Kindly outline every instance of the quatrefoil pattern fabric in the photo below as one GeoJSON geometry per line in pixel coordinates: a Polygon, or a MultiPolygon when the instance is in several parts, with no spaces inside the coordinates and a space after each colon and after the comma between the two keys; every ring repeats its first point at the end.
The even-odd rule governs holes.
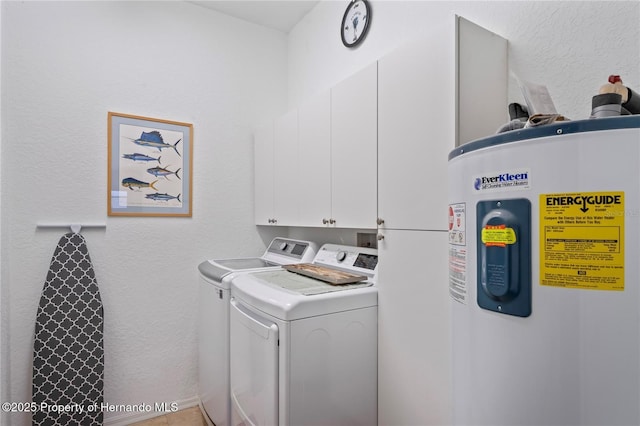
{"type": "Polygon", "coordinates": [[[84,237],[75,233],[68,233],[61,238],[54,253],[43,289],[36,320],[34,346],[32,397],[37,409],[32,415],[33,425],[102,425],[104,357],[103,338],[103,308],[95,276],[84,237]]]}

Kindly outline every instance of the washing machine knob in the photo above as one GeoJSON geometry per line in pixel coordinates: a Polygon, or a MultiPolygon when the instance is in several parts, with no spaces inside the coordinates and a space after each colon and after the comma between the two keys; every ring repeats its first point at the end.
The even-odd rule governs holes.
{"type": "Polygon", "coordinates": [[[348,254],[344,251],[341,251],[336,254],[336,259],[340,262],[344,261],[347,255],[348,254]]]}
{"type": "Polygon", "coordinates": [[[287,249],[288,245],[288,243],[286,242],[282,242],[279,247],[279,248],[281,251],[285,251],[287,249]]]}

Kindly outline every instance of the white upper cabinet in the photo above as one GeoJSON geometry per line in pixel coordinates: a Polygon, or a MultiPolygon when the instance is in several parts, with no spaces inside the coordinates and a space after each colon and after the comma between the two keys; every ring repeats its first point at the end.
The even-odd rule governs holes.
{"type": "Polygon", "coordinates": [[[377,63],[374,63],[333,87],[331,91],[331,178],[332,218],[335,222],[334,226],[342,228],[376,228],[377,193],[377,63]]]}
{"type": "Polygon", "coordinates": [[[298,128],[299,168],[300,172],[298,179],[302,182],[303,188],[297,195],[299,210],[299,225],[313,227],[329,225],[331,217],[331,92],[327,90],[301,104],[298,109],[298,128]]]}
{"type": "Polygon", "coordinates": [[[273,224],[274,216],[274,123],[271,121],[256,129],[254,136],[254,174],[255,204],[254,208],[255,218],[255,223],[259,225],[269,225],[273,224]]]}
{"type": "Polygon", "coordinates": [[[388,229],[447,230],[447,175],[448,155],[456,146],[456,139],[463,143],[473,139],[492,135],[500,125],[508,120],[507,99],[507,41],[500,37],[458,16],[456,23],[456,31],[415,41],[392,52],[379,60],[378,81],[378,214],[383,223],[380,228],[388,229]]]}
{"type": "Polygon", "coordinates": [[[296,197],[301,184],[298,177],[298,133],[297,110],[294,110],[277,119],[257,128],[254,135],[255,206],[254,207],[256,225],[295,225],[298,219],[298,205],[296,197]]]}
{"type": "Polygon", "coordinates": [[[298,203],[297,198],[302,187],[302,183],[299,174],[300,170],[298,166],[298,113],[296,109],[275,120],[274,135],[274,217],[277,225],[297,225],[298,217],[298,203]]]}
{"type": "Polygon", "coordinates": [[[447,155],[454,147],[455,80],[453,51],[448,43],[443,43],[441,38],[432,37],[397,49],[379,60],[378,171],[378,214],[384,222],[380,227],[395,229],[444,230],[447,225],[446,207],[447,203],[447,155]]]}
{"type": "Polygon", "coordinates": [[[256,224],[373,229],[378,222],[380,229],[447,230],[447,174],[448,154],[458,144],[494,133],[507,119],[507,40],[457,16],[455,26],[447,24],[445,30],[434,30],[432,35],[399,48],[276,120],[271,129],[260,129],[256,134],[256,224]]]}

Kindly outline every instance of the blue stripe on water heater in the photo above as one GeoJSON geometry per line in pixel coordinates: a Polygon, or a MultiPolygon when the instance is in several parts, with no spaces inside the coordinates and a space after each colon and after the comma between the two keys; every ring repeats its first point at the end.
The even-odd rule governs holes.
{"type": "Polygon", "coordinates": [[[640,128],[640,115],[631,115],[629,116],[624,116],[600,118],[572,121],[563,121],[531,128],[509,131],[485,138],[469,142],[451,151],[448,158],[450,160],[467,153],[486,148],[513,142],[538,138],[597,131],[624,129],[640,128]]]}

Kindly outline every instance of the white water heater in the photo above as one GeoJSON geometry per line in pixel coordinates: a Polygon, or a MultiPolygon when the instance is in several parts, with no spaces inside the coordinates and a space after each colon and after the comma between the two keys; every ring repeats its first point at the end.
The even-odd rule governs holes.
{"type": "Polygon", "coordinates": [[[640,115],[564,122],[508,132],[460,146],[449,154],[449,287],[452,304],[453,360],[453,423],[459,425],[640,425],[640,115]]]}

